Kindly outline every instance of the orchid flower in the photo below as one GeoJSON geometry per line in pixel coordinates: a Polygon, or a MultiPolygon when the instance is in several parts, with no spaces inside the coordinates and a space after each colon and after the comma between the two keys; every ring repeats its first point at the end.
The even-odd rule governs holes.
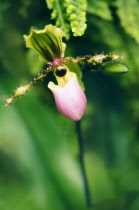
{"type": "Polygon", "coordinates": [[[82,71],[78,63],[83,64],[89,64],[91,67],[90,71],[96,71],[109,74],[125,73],[129,70],[127,67],[117,60],[123,59],[123,56],[119,56],[115,53],[111,53],[107,55],[102,54],[93,56],[89,55],[82,57],[75,57],[77,58],[69,57],[64,57],[66,45],[62,42],[62,38],[64,34],[62,30],[52,25],[47,25],[43,30],[31,29],[29,36],[23,35],[26,42],[26,46],[33,49],[39,54],[40,58],[45,61],[49,65],[46,70],[44,70],[40,73],[29,83],[19,87],[15,90],[13,96],[7,99],[6,106],[7,106],[13,103],[14,99],[25,94],[31,87],[39,81],[46,77],[51,70],[56,78],[58,84],[56,86],[51,80],[48,84],[48,87],[53,93],[56,105],[60,113],[69,118],[75,121],[77,121],[81,119],[85,111],[87,102],[86,97],[84,91],[84,85],[82,81],[82,71]]]}

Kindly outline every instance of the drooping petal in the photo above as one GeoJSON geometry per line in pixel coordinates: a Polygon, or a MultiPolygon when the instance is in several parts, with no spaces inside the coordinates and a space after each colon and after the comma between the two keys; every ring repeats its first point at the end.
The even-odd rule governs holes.
{"type": "Polygon", "coordinates": [[[72,78],[63,86],[59,86],[54,84],[53,82],[49,82],[48,86],[52,91],[53,92],[57,108],[58,108],[59,112],[63,114],[65,116],[75,121],[77,121],[81,119],[85,111],[87,102],[85,94],[78,82],[77,78],[75,73],[70,73],[72,74],[72,78]]]}

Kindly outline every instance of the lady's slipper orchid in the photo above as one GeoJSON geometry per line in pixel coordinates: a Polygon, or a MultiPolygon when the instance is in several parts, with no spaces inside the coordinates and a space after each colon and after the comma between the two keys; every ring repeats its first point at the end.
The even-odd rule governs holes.
{"type": "Polygon", "coordinates": [[[19,87],[15,90],[13,96],[6,100],[6,106],[12,104],[15,98],[19,97],[27,93],[28,90],[39,81],[45,78],[50,71],[52,71],[56,77],[58,84],[56,86],[53,82],[49,82],[48,87],[52,90],[58,110],[65,116],[73,120],[77,121],[81,119],[85,111],[86,105],[86,97],[84,93],[84,85],[82,81],[82,71],[78,63],[85,64],[89,64],[90,68],[90,71],[94,71],[98,70],[108,74],[127,73],[128,69],[124,64],[117,62],[115,66],[115,61],[119,59],[123,59],[123,56],[119,56],[114,53],[111,53],[107,55],[102,54],[93,56],[89,55],[83,57],[79,57],[79,56],[75,58],[71,57],[64,57],[66,45],[63,43],[62,38],[64,36],[64,32],[60,29],[52,25],[47,25],[44,29],[40,30],[32,28],[29,35],[24,35],[25,43],[26,41],[26,46],[36,51],[39,55],[41,59],[45,61],[48,65],[48,67],[37,75],[30,83],[19,87]]]}
{"type": "Polygon", "coordinates": [[[58,108],[59,112],[63,114],[65,116],[75,121],[77,121],[81,119],[85,111],[86,107],[86,103],[87,101],[84,92],[79,84],[75,73],[68,71],[67,71],[65,75],[61,77],[57,76],[56,75],[57,82],[58,80],[58,85],[56,85],[52,82],[49,82],[48,86],[51,90],[53,92],[57,108],[58,108]]]}

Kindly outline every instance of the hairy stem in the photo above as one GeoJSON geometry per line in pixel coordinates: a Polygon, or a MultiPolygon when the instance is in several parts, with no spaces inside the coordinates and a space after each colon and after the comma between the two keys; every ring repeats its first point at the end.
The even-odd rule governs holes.
{"type": "Polygon", "coordinates": [[[79,156],[81,168],[83,178],[84,190],[86,199],[86,203],[87,207],[91,207],[92,205],[91,195],[90,193],[89,186],[86,173],[85,167],[84,156],[84,152],[83,139],[81,127],[81,121],[77,121],[76,124],[76,129],[78,141],[79,147],[79,156]]]}

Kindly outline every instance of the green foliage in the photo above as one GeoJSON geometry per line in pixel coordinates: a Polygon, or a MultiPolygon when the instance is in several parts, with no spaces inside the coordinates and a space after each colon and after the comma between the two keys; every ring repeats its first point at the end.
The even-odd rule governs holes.
{"type": "Polygon", "coordinates": [[[101,17],[100,18],[106,19],[104,20],[110,20],[111,22],[112,18],[111,13],[109,9],[109,5],[107,1],[101,0],[96,1],[88,0],[88,4],[87,11],[90,15],[91,14],[101,17]]]}
{"type": "Polygon", "coordinates": [[[28,51],[26,55],[27,64],[30,72],[31,74],[31,75],[35,76],[36,75],[40,72],[40,68],[41,70],[45,64],[45,61],[40,59],[38,59],[38,54],[32,49],[28,49],[28,51]]]}
{"type": "MultiPolygon", "coordinates": [[[[19,170],[24,176],[26,181],[25,184],[27,182],[29,189],[32,193],[33,199],[38,209],[53,209],[64,210],[68,205],[70,209],[84,209],[85,203],[83,194],[82,181],[80,171],[76,159],[72,155],[65,140],[63,133],[63,125],[56,126],[59,121],[56,114],[55,116],[55,111],[48,106],[48,110],[35,96],[35,90],[34,93],[32,91],[32,97],[27,96],[24,101],[20,101],[16,106],[12,106],[7,112],[4,108],[0,117],[3,124],[1,128],[0,136],[3,136],[3,145],[1,148],[2,151],[9,147],[12,148],[8,151],[8,157],[14,159],[14,164],[18,166],[19,170]],[[46,131],[46,124],[48,129],[46,131]],[[30,107],[32,110],[30,113],[30,107]],[[10,132],[10,138],[8,137],[10,132]],[[65,200],[63,203],[62,199],[65,200]],[[32,133],[30,137],[30,132],[32,133]],[[36,116],[33,114],[36,113],[36,116]],[[16,138],[13,137],[16,135],[16,138]],[[55,139],[55,135],[57,136],[55,139]],[[71,181],[73,182],[71,185],[71,181]]],[[[69,121],[65,121],[65,127],[68,122],[69,121]]],[[[3,85],[1,83],[1,89],[3,89],[3,85]]],[[[25,195],[23,199],[26,199],[25,195]]],[[[18,194],[18,189],[16,191],[18,194]]],[[[25,188],[21,186],[23,189],[25,188]]],[[[13,200],[15,199],[13,196],[13,200]]]]}
{"type": "Polygon", "coordinates": [[[120,19],[121,25],[128,34],[135,39],[138,44],[139,44],[139,32],[138,28],[139,18],[139,5],[137,0],[132,0],[127,2],[127,0],[117,0],[116,3],[117,9],[117,13],[120,19]]]}
{"type": "Polygon", "coordinates": [[[55,0],[57,1],[51,0],[46,0],[46,2],[48,6],[48,8],[53,10],[51,17],[52,19],[56,19],[56,25],[61,28],[64,32],[66,36],[67,40],[69,37],[69,28],[70,30],[69,23],[72,31],[74,36],[79,36],[83,35],[87,25],[85,24],[86,20],[86,16],[87,2],[86,0],[74,0],[76,1],[68,0],[55,0]]]}

